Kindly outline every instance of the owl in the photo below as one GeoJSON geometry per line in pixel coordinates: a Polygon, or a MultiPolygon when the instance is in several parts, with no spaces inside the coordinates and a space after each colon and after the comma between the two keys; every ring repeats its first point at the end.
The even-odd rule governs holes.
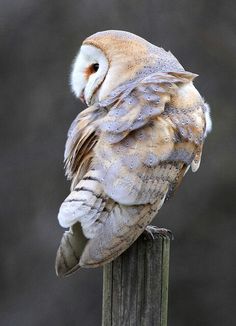
{"type": "Polygon", "coordinates": [[[68,276],[80,267],[96,267],[112,261],[124,251],[138,238],[155,216],[163,204],[176,190],[189,168],[194,172],[199,168],[204,140],[211,129],[210,109],[194,86],[193,81],[197,75],[186,71],[170,51],[168,52],[129,32],[111,30],[97,33],[85,39],[73,64],[71,76],[71,86],[74,94],[86,104],[87,108],[78,115],[70,127],[65,148],[65,163],[66,175],[71,182],[71,192],[61,205],[58,216],[60,225],[65,228],[70,228],[63,235],[56,257],[56,272],[58,276],[68,276]]]}

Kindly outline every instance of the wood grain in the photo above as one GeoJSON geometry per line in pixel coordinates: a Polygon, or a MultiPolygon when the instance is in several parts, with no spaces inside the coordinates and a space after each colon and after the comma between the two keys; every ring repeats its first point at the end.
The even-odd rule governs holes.
{"type": "Polygon", "coordinates": [[[169,257],[170,241],[169,237],[161,235],[157,233],[153,233],[153,239],[142,234],[138,239],[129,249],[114,261],[104,266],[103,283],[103,317],[102,326],[167,326],[168,287],[169,271],[169,257]]]}

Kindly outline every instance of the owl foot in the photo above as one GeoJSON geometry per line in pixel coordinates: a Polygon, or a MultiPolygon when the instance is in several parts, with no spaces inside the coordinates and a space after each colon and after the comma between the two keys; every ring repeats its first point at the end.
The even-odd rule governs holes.
{"type": "Polygon", "coordinates": [[[155,227],[157,226],[153,226],[149,225],[151,226],[147,226],[144,231],[143,234],[146,239],[153,240],[157,238],[158,237],[169,238],[167,239],[173,240],[174,238],[173,234],[172,233],[169,229],[161,228],[155,227]]]}

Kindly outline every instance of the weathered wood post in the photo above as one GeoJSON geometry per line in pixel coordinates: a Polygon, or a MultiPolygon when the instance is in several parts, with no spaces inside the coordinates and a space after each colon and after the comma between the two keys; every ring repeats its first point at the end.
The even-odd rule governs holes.
{"type": "Polygon", "coordinates": [[[167,326],[168,287],[169,271],[169,259],[170,237],[161,235],[154,231],[153,239],[142,234],[130,248],[114,261],[104,267],[103,276],[103,315],[102,326],[167,326]]]}

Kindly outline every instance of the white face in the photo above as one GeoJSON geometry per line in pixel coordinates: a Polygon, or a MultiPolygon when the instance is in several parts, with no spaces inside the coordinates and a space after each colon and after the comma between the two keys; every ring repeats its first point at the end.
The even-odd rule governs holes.
{"type": "Polygon", "coordinates": [[[105,56],[101,50],[91,45],[82,45],[80,50],[74,62],[71,75],[71,85],[72,89],[76,96],[85,101],[87,105],[90,105],[97,101],[99,97],[99,87],[105,78],[109,67],[109,63],[105,56]]]}

